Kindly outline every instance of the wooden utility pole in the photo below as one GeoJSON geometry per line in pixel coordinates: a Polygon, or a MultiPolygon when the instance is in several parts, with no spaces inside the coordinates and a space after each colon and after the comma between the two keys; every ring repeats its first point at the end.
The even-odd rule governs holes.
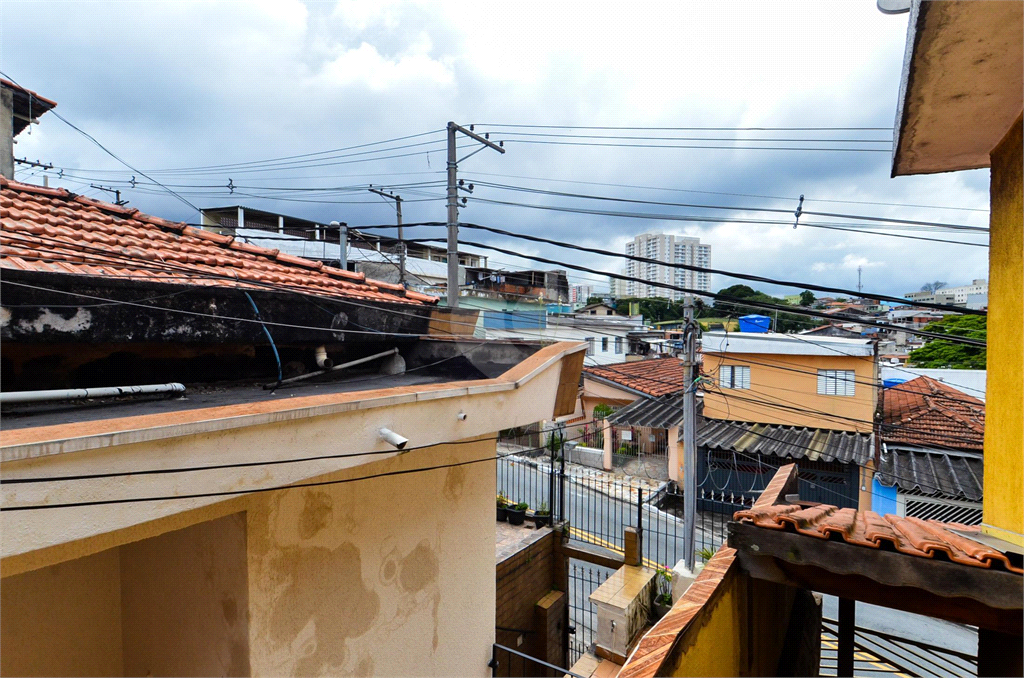
{"type": "Polygon", "coordinates": [[[698,326],[694,319],[694,301],[692,296],[687,295],[684,300],[684,317],[686,321],[684,333],[684,369],[685,377],[683,433],[684,447],[683,489],[684,509],[684,557],[687,567],[693,572],[695,565],[695,527],[697,504],[696,500],[697,484],[696,478],[697,468],[696,439],[696,385],[697,379],[696,346],[698,326]]]}
{"type": "Polygon", "coordinates": [[[404,238],[402,212],[402,200],[401,196],[370,187],[369,191],[378,195],[386,199],[394,200],[396,212],[399,262],[399,284],[406,286],[406,249],[404,238]]]}
{"type": "MultiPolygon", "coordinates": [[[[457,155],[457,133],[461,133],[503,154],[505,149],[472,131],[450,121],[447,125],[447,294],[448,306],[452,308],[458,307],[459,294],[458,271],[459,262],[458,243],[458,214],[457,155]]],[[[483,149],[478,149],[471,154],[483,149]]]]}

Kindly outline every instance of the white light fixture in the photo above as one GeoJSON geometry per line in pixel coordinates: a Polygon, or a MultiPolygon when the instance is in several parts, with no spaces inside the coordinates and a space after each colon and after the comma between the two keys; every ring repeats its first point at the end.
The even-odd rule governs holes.
{"type": "Polygon", "coordinates": [[[380,438],[394,447],[399,450],[403,450],[409,442],[408,439],[386,428],[381,428],[379,431],[380,438]]]}

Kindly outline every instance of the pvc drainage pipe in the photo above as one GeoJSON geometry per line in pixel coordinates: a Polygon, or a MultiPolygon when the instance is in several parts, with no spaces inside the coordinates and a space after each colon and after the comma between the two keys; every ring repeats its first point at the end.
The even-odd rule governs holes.
{"type": "Polygon", "coordinates": [[[164,384],[76,389],[66,389],[12,392],[0,393],[0,404],[9,404],[43,402],[97,398],[103,398],[166,393],[185,393],[185,386],[180,383],[169,383],[164,384]]]}

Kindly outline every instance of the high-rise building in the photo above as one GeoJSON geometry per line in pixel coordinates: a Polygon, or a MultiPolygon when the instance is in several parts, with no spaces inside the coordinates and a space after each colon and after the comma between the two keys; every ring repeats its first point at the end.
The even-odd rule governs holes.
{"type": "MultiPolygon", "coordinates": [[[[710,264],[711,246],[702,244],[698,238],[657,233],[644,233],[625,245],[625,254],[670,263],[679,263],[707,268],[710,264]]],[[[628,277],[706,292],[711,292],[710,273],[681,269],[652,263],[627,260],[624,274],[628,277]]],[[[631,280],[625,283],[627,297],[662,297],[677,301],[685,296],[684,292],[651,285],[631,280]]]]}
{"type": "Polygon", "coordinates": [[[571,304],[585,305],[590,297],[595,296],[594,285],[578,284],[574,284],[570,285],[569,294],[569,300],[571,304]]]}

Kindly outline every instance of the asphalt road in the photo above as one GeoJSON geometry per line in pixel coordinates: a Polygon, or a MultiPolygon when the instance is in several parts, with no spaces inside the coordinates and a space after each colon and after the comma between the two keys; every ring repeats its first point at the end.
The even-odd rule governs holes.
{"type": "MultiPolygon", "coordinates": [[[[971,674],[971,665],[961,659],[872,636],[870,632],[875,631],[970,655],[977,655],[977,632],[973,628],[877,606],[858,603],[856,625],[866,630],[866,636],[857,638],[864,646],[857,657],[855,674],[867,676],[894,675],[915,675],[957,677],[971,674]]],[[[623,531],[626,526],[636,527],[639,512],[644,533],[642,544],[645,564],[673,567],[683,554],[683,531],[682,520],[645,503],[641,512],[634,501],[627,501],[593,489],[580,483],[566,480],[565,515],[570,524],[572,538],[621,552],[623,545],[623,531]]],[[[513,501],[525,501],[535,508],[548,501],[550,487],[545,460],[531,460],[526,463],[507,459],[498,462],[497,487],[513,501]]],[[[703,524],[698,523],[697,545],[717,548],[725,539],[724,525],[730,516],[703,514],[703,524]]],[[[573,593],[580,597],[577,640],[588,641],[590,616],[584,613],[586,598],[593,586],[585,582],[582,590],[573,593]]],[[[835,658],[834,645],[827,634],[823,638],[822,675],[834,675],[835,658]]],[[[837,618],[837,600],[830,595],[823,598],[823,617],[833,619],[837,618]]],[[[586,568],[587,564],[573,561],[575,566],[586,568]]]]}

